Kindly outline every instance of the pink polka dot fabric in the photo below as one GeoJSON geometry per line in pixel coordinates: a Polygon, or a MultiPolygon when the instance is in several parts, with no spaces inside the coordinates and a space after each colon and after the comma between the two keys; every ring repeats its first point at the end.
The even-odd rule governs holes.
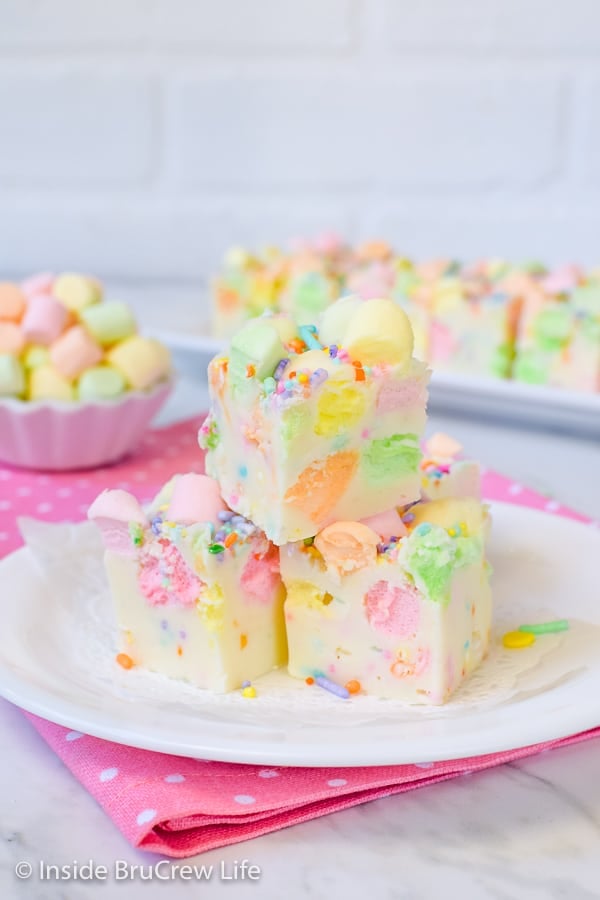
{"type": "MultiPolygon", "coordinates": [[[[281,768],[193,760],[135,749],[88,736],[28,715],[31,723],[77,778],[90,791],[124,835],[135,847],[179,858],[251,838],[360,803],[485,769],[549,749],[600,736],[600,728],[557,741],[476,758],[388,767],[352,768],[281,768]]],[[[104,487],[120,487],[131,490],[143,501],[149,499],[174,473],[203,470],[203,458],[197,446],[196,432],[204,417],[148,433],[139,453],[119,465],[80,474],[37,474],[0,466],[0,557],[22,544],[16,523],[17,516],[28,515],[49,521],[84,520],[88,505],[104,487]]],[[[581,521],[586,518],[495,473],[487,472],[484,479],[485,497],[528,506],[581,521]]]]}
{"type": "Polygon", "coordinates": [[[33,725],[77,778],[91,793],[130,842],[138,848],[178,858],[188,857],[208,850],[245,840],[368,801],[480,771],[550,749],[596,737],[600,751],[600,728],[557,741],[485,756],[423,764],[358,768],[322,768],[268,767],[194,760],[131,748],[81,734],[28,715],[33,725]]]}

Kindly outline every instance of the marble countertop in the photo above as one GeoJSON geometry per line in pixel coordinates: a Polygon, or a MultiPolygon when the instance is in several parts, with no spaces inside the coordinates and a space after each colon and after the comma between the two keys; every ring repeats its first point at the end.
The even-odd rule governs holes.
{"type": "MultiPolygon", "coordinates": [[[[583,900],[600,897],[600,739],[393,797],[389,797],[186,861],[216,867],[211,882],[196,886],[177,878],[162,882],[137,879],[117,882],[113,877],[101,883],[40,881],[39,876],[19,881],[14,872],[18,861],[59,865],[92,861],[113,871],[116,859],[147,868],[159,858],[133,850],[86,791],[77,783],[17,709],[0,700],[0,899],[77,900],[126,897],[139,900],[217,895],[270,898],[360,898],[367,894],[377,899],[432,900],[445,896],[477,900],[583,900]],[[230,875],[234,861],[245,859],[262,870],[259,881],[221,880],[221,864],[230,875]]],[[[597,517],[600,507],[600,448],[597,442],[435,414],[429,430],[448,430],[485,463],[565,504],[597,517]]],[[[161,419],[162,423],[205,409],[206,391],[199,381],[184,377],[161,419]]]]}

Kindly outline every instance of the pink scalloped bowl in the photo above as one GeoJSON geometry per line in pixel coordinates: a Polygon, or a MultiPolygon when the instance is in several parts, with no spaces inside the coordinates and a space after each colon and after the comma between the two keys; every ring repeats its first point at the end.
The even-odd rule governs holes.
{"type": "Polygon", "coordinates": [[[148,392],[130,392],[115,400],[70,403],[55,401],[38,401],[28,402],[7,398],[0,399],[0,461],[22,468],[58,471],[92,468],[113,463],[133,450],[155,415],[165,402],[173,387],[172,382],[163,382],[148,392]]]}

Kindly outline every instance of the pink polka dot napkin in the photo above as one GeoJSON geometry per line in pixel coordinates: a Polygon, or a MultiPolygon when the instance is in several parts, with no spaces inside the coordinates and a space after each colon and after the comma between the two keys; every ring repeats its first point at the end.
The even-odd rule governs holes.
{"type": "MultiPolygon", "coordinates": [[[[179,858],[247,839],[370,800],[477,771],[553,748],[600,736],[600,728],[557,741],[484,756],[453,761],[385,767],[351,768],[281,768],[193,760],[135,749],[71,731],[30,715],[29,720],[82,784],[88,789],[131,843],[140,848],[179,858]]],[[[143,502],[149,499],[173,473],[203,470],[203,460],[195,438],[200,419],[148,433],[138,453],[116,466],[80,473],[38,474],[0,466],[0,557],[23,543],[16,525],[17,516],[28,515],[48,521],[85,519],[88,505],[104,487],[120,487],[134,491],[143,502]]],[[[532,507],[582,521],[587,519],[496,473],[488,472],[484,478],[485,497],[532,507]]]]}
{"type": "Polygon", "coordinates": [[[353,768],[320,768],[270,767],[194,760],[131,748],[71,731],[29,715],[34,726],[78,779],[92,794],[129,841],[138,848],[180,858],[245,840],[368,801],[482,770],[546,750],[600,736],[600,728],[561,740],[495,754],[452,761],[408,765],[353,768]]]}

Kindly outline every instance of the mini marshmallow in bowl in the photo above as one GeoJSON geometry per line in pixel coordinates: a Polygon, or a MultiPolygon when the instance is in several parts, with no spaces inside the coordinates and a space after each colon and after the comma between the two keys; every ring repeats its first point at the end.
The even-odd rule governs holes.
{"type": "Polygon", "coordinates": [[[139,335],[133,314],[123,302],[103,300],[102,286],[95,278],[69,273],[57,276],[45,272],[19,284],[0,283],[0,460],[16,466],[53,470],[84,468],[112,463],[132,450],[171,390],[172,372],[169,352],[160,342],[139,335]]]}

